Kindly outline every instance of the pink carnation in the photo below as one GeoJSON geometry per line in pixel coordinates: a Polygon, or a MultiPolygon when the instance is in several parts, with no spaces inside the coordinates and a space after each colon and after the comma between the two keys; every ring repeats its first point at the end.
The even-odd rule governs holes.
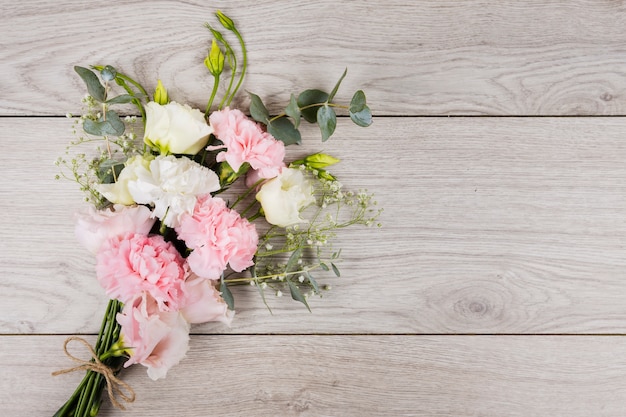
{"type": "Polygon", "coordinates": [[[123,235],[129,233],[148,234],[156,220],[151,217],[152,213],[151,210],[144,206],[128,206],[116,205],[113,209],[95,210],[91,205],[87,212],[81,212],[76,215],[76,226],[75,231],[77,239],[83,246],[93,253],[97,253],[103,243],[112,237],[123,235]]]}
{"type": "Polygon", "coordinates": [[[184,307],[180,311],[187,321],[191,323],[201,323],[217,321],[230,325],[234,312],[229,310],[226,304],[215,287],[215,282],[198,277],[194,275],[190,275],[186,282],[186,294],[184,307]]]}
{"type": "Polygon", "coordinates": [[[280,168],[284,166],[285,148],[283,143],[261,129],[258,124],[248,118],[240,111],[236,109],[231,110],[227,106],[224,110],[213,112],[210,117],[209,122],[214,131],[215,136],[222,141],[224,145],[219,147],[211,146],[206,149],[212,150],[226,148],[226,151],[220,152],[215,159],[219,162],[226,161],[236,173],[245,162],[249,163],[253,170],[257,170],[262,178],[272,178],[276,176],[280,168]]]}
{"type": "Polygon", "coordinates": [[[121,326],[121,334],[124,346],[130,348],[131,355],[124,367],[139,363],[147,367],[149,377],[154,380],[165,377],[168,370],[179,362],[185,356],[188,349],[189,333],[189,324],[179,312],[173,311],[164,312],[160,310],[157,302],[149,294],[142,292],[136,296],[125,305],[123,311],[117,315],[116,319],[121,326]]]}
{"type": "Polygon", "coordinates": [[[118,299],[124,303],[131,301],[139,292],[146,291],[156,300],[160,309],[164,311],[177,310],[184,294],[184,284],[186,273],[183,259],[171,243],[165,241],[161,235],[148,236],[139,234],[127,234],[109,239],[102,246],[96,257],[96,272],[97,278],[109,297],[118,299]]]}
{"type": "Polygon", "coordinates": [[[193,252],[188,256],[187,261],[191,270],[201,277],[209,279],[218,279],[228,264],[233,270],[240,272],[253,264],[252,260],[257,248],[258,236],[255,226],[244,219],[235,211],[228,208],[224,200],[207,195],[199,198],[194,209],[193,215],[184,214],[181,218],[180,225],[175,229],[179,236],[193,252]]]}

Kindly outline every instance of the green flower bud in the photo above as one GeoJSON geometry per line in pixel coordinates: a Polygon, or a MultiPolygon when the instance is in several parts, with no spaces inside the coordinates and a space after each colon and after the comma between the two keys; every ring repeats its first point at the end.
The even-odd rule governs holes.
{"type": "Polygon", "coordinates": [[[318,178],[330,181],[335,181],[338,179],[333,175],[328,172],[329,171],[323,170],[318,170],[317,174],[318,178]]]}
{"type": "Polygon", "coordinates": [[[216,15],[221,24],[227,29],[233,31],[235,28],[234,22],[228,17],[219,10],[216,13],[216,15]]]}
{"type": "Polygon", "coordinates": [[[219,47],[215,39],[213,39],[211,48],[208,56],[205,58],[204,63],[207,68],[212,75],[216,77],[222,73],[224,67],[224,63],[225,57],[222,51],[219,47]]]}
{"type": "Polygon", "coordinates": [[[308,156],[303,159],[298,160],[291,163],[294,165],[303,165],[311,169],[318,170],[337,163],[341,161],[339,159],[326,154],[321,153],[317,153],[308,156]]]}
{"type": "Polygon", "coordinates": [[[167,91],[160,80],[158,80],[154,95],[154,102],[155,102],[161,105],[164,105],[169,103],[169,99],[167,91]]]}
{"type": "Polygon", "coordinates": [[[223,187],[230,185],[236,181],[240,177],[246,174],[250,167],[249,163],[245,163],[240,167],[239,171],[235,172],[231,166],[226,162],[221,162],[218,168],[218,174],[220,181],[220,185],[223,187]]]}

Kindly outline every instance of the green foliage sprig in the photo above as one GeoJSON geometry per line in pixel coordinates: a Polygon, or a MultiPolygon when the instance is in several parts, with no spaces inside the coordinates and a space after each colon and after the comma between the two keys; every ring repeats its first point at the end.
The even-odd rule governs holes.
{"type": "Polygon", "coordinates": [[[329,139],[336,129],[337,119],[335,109],[339,108],[348,110],[351,120],[359,126],[366,127],[372,124],[372,116],[370,108],[366,105],[366,97],[362,90],[358,90],[353,96],[350,105],[342,105],[332,102],[341,84],[347,73],[346,69],[330,93],[315,89],[307,89],[296,96],[292,94],[289,103],[283,112],[275,116],[271,117],[266,107],[259,96],[249,92],[251,99],[250,113],[255,120],[266,125],[269,133],[286,144],[301,144],[301,135],[298,129],[302,118],[308,122],[319,125],[323,143],[329,139]]]}

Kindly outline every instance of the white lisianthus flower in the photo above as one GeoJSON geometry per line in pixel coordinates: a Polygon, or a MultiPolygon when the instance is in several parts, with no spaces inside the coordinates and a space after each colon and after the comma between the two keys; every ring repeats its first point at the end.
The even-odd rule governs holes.
{"type": "Polygon", "coordinates": [[[300,216],[300,211],[304,208],[316,201],[314,195],[314,188],[312,182],[307,178],[301,170],[290,168],[283,168],[278,176],[264,183],[255,197],[261,204],[266,220],[270,223],[281,227],[285,227],[299,223],[306,222],[300,216]]]}
{"type": "Polygon", "coordinates": [[[141,154],[128,159],[125,164],[125,166],[119,174],[115,183],[107,184],[101,184],[96,187],[97,191],[103,195],[107,200],[114,204],[131,205],[136,204],[128,189],[128,182],[137,179],[137,170],[140,169],[148,170],[149,168],[150,159],[145,159],[141,154]]]}
{"type": "Polygon", "coordinates": [[[136,172],[137,178],[128,182],[128,189],[135,202],[142,204],[150,204],[154,206],[153,216],[158,218],[169,227],[175,227],[179,226],[180,216],[184,213],[192,214],[198,196],[205,195],[220,189],[219,178],[214,172],[186,157],[178,158],[172,155],[165,156],[160,155],[150,162],[149,169],[139,168],[136,172]]]}
{"type": "Polygon", "coordinates": [[[189,106],[173,102],[163,105],[154,102],[150,102],[145,105],[146,119],[144,142],[150,146],[159,150],[161,154],[196,154],[207,145],[209,136],[214,130],[207,124],[202,112],[189,106]]]}

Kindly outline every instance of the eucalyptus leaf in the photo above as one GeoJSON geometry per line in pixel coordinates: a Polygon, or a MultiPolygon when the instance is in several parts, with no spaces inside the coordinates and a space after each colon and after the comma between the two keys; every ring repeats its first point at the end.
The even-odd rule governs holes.
{"type": "Polygon", "coordinates": [[[125,165],[124,161],[115,160],[111,159],[108,159],[99,164],[97,173],[99,179],[102,184],[109,184],[115,182],[115,179],[118,178],[121,172],[125,165]]]}
{"type": "Polygon", "coordinates": [[[301,112],[296,98],[294,94],[291,94],[289,105],[285,108],[285,114],[293,119],[295,127],[297,130],[300,124],[301,112]]]}
{"type": "Polygon", "coordinates": [[[256,266],[254,265],[250,268],[250,272],[255,281],[254,281],[264,304],[270,313],[270,314],[274,314],[273,313],[269,305],[266,300],[265,293],[262,285],[259,285],[259,282],[258,277],[256,271],[256,266]]]}
{"type": "Polygon", "coordinates": [[[330,94],[328,98],[328,102],[332,101],[337,92],[339,88],[341,83],[347,74],[347,67],[344,71],[344,72],[334,87],[330,94]]]}
{"type": "Polygon", "coordinates": [[[321,262],[320,265],[321,268],[325,271],[329,271],[329,268],[325,263],[321,262]]]}
{"type": "Polygon", "coordinates": [[[125,104],[130,103],[136,98],[128,94],[123,94],[115,97],[106,101],[107,104],[125,104]]]}
{"type": "Polygon", "coordinates": [[[315,292],[319,294],[319,291],[320,293],[319,287],[316,281],[313,277],[309,272],[305,272],[304,274],[310,284],[313,288],[315,292]]]}
{"type": "Polygon", "coordinates": [[[320,107],[317,113],[317,122],[319,126],[322,136],[322,141],[325,142],[334,132],[337,124],[336,115],[333,109],[330,106],[326,105],[321,107],[320,107]]]}
{"type": "Polygon", "coordinates": [[[335,264],[331,262],[331,266],[334,273],[337,277],[340,277],[341,275],[339,270],[335,264]]]}
{"type": "Polygon", "coordinates": [[[297,285],[290,281],[287,281],[288,284],[290,289],[291,297],[295,300],[300,302],[304,304],[311,313],[311,310],[306,300],[306,299],[297,285]]]}
{"type": "Polygon", "coordinates": [[[353,96],[350,104],[349,111],[352,113],[357,113],[363,110],[366,106],[366,97],[363,91],[362,90],[358,90],[353,96]]]}
{"type": "Polygon", "coordinates": [[[372,116],[371,111],[367,105],[361,111],[354,113],[350,110],[350,117],[353,122],[359,126],[363,127],[367,127],[371,125],[373,121],[372,120],[372,116]]]}
{"type": "Polygon", "coordinates": [[[85,82],[88,92],[92,97],[98,101],[103,102],[105,101],[105,89],[95,73],[88,69],[80,66],[75,66],[74,69],[83,80],[85,82]]]}
{"type": "Polygon", "coordinates": [[[117,76],[117,72],[114,67],[110,66],[111,65],[106,65],[100,72],[103,80],[108,82],[114,80],[117,76]]]}
{"type": "Polygon", "coordinates": [[[248,92],[251,98],[250,111],[251,115],[253,119],[259,122],[266,124],[268,123],[269,113],[267,109],[258,95],[248,92]]]}
{"type": "Polygon", "coordinates": [[[223,275],[222,275],[220,283],[220,289],[221,295],[230,310],[234,310],[234,298],[230,290],[227,285],[224,281],[223,275]]]}
{"type": "Polygon", "coordinates": [[[121,136],[125,130],[125,126],[115,111],[111,111],[106,112],[106,117],[101,117],[99,120],[95,121],[87,119],[83,122],[83,129],[89,134],[97,136],[121,136]]]}
{"type": "Polygon", "coordinates": [[[286,145],[297,144],[301,144],[301,135],[299,131],[295,128],[293,124],[289,119],[283,117],[267,123],[267,131],[275,138],[281,141],[286,145]]]}
{"type": "Polygon", "coordinates": [[[316,123],[317,119],[317,112],[320,107],[324,103],[328,102],[328,94],[320,90],[310,89],[303,92],[298,96],[297,103],[305,120],[310,123],[316,123]],[[302,108],[308,106],[319,103],[320,106],[314,106],[304,109],[302,108]]]}
{"type": "Polygon", "coordinates": [[[115,111],[110,110],[106,112],[106,121],[111,125],[113,130],[113,134],[117,136],[121,136],[125,130],[125,126],[123,122],[115,111]]]}
{"type": "Polygon", "coordinates": [[[302,255],[302,248],[297,248],[291,255],[287,263],[285,270],[285,272],[292,272],[300,259],[302,255]]]}

